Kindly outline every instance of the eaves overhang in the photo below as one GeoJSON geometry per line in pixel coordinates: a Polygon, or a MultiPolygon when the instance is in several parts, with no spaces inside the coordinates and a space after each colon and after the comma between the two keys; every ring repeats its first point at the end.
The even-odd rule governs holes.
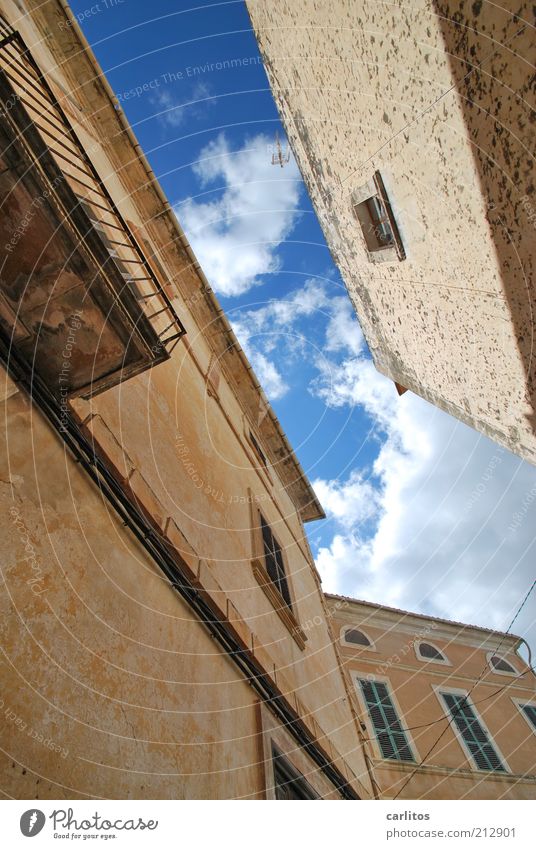
{"type": "Polygon", "coordinates": [[[206,337],[220,366],[234,388],[238,400],[250,420],[257,425],[273,466],[303,522],[325,518],[325,514],[315,493],[281,426],[204,273],[169,202],[166,197],[119,105],[118,101],[69,7],[63,0],[51,0],[47,4],[36,5],[33,17],[60,72],[72,81],[74,95],[89,114],[97,116],[100,145],[113,153],[113,159],[120,164],[120,175],[132,188],[131,196],[143,220],[150,223],[152,235],[160,240],[168,259],[171,254],[169,247],[171,240],[181,262],[173,283],[189,307],[199,327],[211,327],[211,332],[206,337]],[[184,274],[184,258],[187,262],[188,274],[184,274]]]}

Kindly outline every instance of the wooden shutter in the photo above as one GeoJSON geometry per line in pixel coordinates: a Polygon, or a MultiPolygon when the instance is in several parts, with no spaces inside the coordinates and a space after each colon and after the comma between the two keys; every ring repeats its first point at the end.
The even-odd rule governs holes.
{"type": "Polygon", "coordinates": [[[405,761],[414,761],[413,755],[393,704],[390,698],[386,683],[363,680],[359,681],[374,728],[383,757],[389,759],[405,761]]]}
{"type": "Polygon", "coordinates": [[[450,712],[454,722],[472,756],[475,763],[479,769],[491,771],[506,771],[497,752],[494,748],[486,732],[474,712],[466,696],[458,694],[442,693],[442,697],[450,712]]]}

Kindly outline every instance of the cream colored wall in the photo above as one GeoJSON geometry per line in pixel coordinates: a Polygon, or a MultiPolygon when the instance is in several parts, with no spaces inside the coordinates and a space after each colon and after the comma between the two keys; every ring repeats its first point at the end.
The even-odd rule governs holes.
{"type": "Polygon", "coordinates": [[[367,727],[369,751],[375,762],[375,774],[385,798],[394,798],[398,792],[401,798],[533,798],[536,791],[536,733],[532,731],[514,703],[513,698],[536,703],[536,678],[516,652],[514,638],[502,639],[490,633],[406,616],[402,623],[400,614],[356,602],[339,602],[343,608],[334,609],[335,597],[328,597],[328,605],[333,614],[334,633],[340,641],[341,629],[352,626],[362,629],[373,642],[374,649],[347,646],[341,640],[341,651],[346,671],[355,688],[361,717],[367,727]],[[476,770],[461,746],[452,727],[445,732],[436,746],[436,742],[447,725],[445,714],[434,688],[451,688],[471,692],[471,701],[508,766],[508,774],[491,774],[476,770]],[[369,676],[376,680],[385,680],[395,701],[403,727],[407,729],[412,749],[420,767],[383,759],[376,742],[371,722],[355,682],[356,678],[369,676]],[[517,669],[520,677],[516,679],[492,672],[488,664],[488,653],[500,646],[499,650],[517,669]],[[420,640],[431,642],[445,654],[450,665],[420,661],[413,646],[420,640]]]}
{"type": "Polygon", "coordinates": [[[278,107],[326,236],[345,281],[377,366],[381,371],[534,463],[536,456],[532,340],[534,303],[533,258],[535,212],[533,174],[534,127],[530,117],[530,84],[531,22],[530,4],[520,3],[513,9],[488,3],[419,0],[415,3],[382,4],[341,0],[328,3],[311,0],[246,0],[278,107]],[[377,169],[383,176],[407,254],[406,260],[370,261],[360,227],[352,212],[352,194],[368,183],[377,169]]]}
{"type": "Polygon", "coordinates": [[[2,788],[15,798],[68,798],[89,796],[119,798],[216,798],[260,793],[252,692],[124,527],[23,394],[19,392],[8,399],[1,421],[9,441],[9,456],[2,459],[2,511],[4,518],[2,609],[2,788]],[[34,732],[62,750],[55,752],[32,736],[34,732]],[[24,561],[29,543],[36,560],[24,561]],[[28,580],[43,575],[39,583],[28,586],[28,580]]]}
{"type": "MultiPolygon", "coordinates": [[[[7,449],[0,474],[8,537],[4,547],[4,691],[21,723],[4,724],[4,787],[16,798],[79,796],[219,798],[264,794],[267,767],[261,763],[270,729],[263,731],[254,692],[172,589],[22,391],[8,390],[2,418],[7,449]],[[28,534],[44,573],[45,590],[38,596],[29,586],[21,534],[28,534]],[[68,752],[65,757],[34,741],[19,727],[24,722],[68,752]],[[18,510],[18,527],[9,518],[12,504],[18,510]]],[[[138,158],[126,139],[107,137],[117,118],[111,103],[96,86],[83,124],[91,120],[91,156],[110,192],[134,227],[141,227],[161,258],[168,280],[178,280],[168,291],[188,331],[170,360],[90,399],[75,398],[71,410],[98,451],[120,472],[128,492],[134,492],[224,614],[230,617],[259,662],[363,798],[372,793],[345,684],[330,634],[318,577],[295,504],[272,467],[269,479],[260,465],[246,434],[244,390],[236,387],[245,380],[237,353],[224,369],[216,393],[206,384],[215,347],[223,344],[215,312],[209,313],[200,280],[176,237],[157,217],[163,212],[151,194],[140,190],[138,158]],[[295,612],[307,638],[302,650],[253,577],[252,501],[257,501],[284,550],[295,612]]],[[[55,65],[61,58],[53,36],[49,42],[39,40],[47,20],[35,28],[30,17],[19,22],[26,43],[35,46],[35,58],[67,90],[74,84],[55,65]]],[[[58,5],[39,6],[38,15],[46,15],[51,33],[58,5]]],[[[324,781],[309,761],[309,779],[324,791],[324,781]]],[[[2,0],[2,9],[13,16],[13,3],[2,0]]],[[[84,137],[72,109],[68,117],[84,137]]]]}

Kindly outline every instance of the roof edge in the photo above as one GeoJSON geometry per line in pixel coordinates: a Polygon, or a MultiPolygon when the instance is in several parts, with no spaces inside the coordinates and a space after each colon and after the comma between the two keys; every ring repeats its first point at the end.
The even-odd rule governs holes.
{"type": "Polygon", "coordinates": [[[461,628],[480,632],[484,634],[502,637],[519,644],[524,641],[522,637],[511,633],[500,631],[482,626],[474,625],[425,614],[409,611],[377,603],[342,595],[330,593],[325,593],[326,600],[342,600],[351,604],[360,605],[382,611],[399,614],[405,617],[411,617],[423,620],[438,622],[448,627],[459,629],[461,628]]]}
{"type": "MultiPolygon", "coordinates": [[[[282,445],[285,463],[290,467],[288,475],[281,476],[285,464],[278,462],[276,470],[303,523],[325,518],[325,513],[302,466],[289,442],[269,401],[231,326],[215,294],[202,269],[187,238],[122,109],[115,106],[117,98],[75,16],[65,0],[54,0],[69,24],[66,28],[80,43],[81,52],[94,69],[95,79],[100,85],[109,103],[110,110],[132,147],[136,157],[144,168],[149,184],[163,207],[165,215],[177,234],[195,272],[198,276],[208,304],[228,341],[228,349],[238,355],[245,379],[250,381],[254,390],[260,397],[263,410],[270,421],[275,439],[282,445]]],[[[240,387],[236,387],[238,398],[247,413],[248,407],[246,399],[240,399],[240,387]]],[[[39,8],[42,15],[46,15],[46,5],[39,8]]],[[[66,56],[66,62],[72,61],[72,57],[66,56]]]]}

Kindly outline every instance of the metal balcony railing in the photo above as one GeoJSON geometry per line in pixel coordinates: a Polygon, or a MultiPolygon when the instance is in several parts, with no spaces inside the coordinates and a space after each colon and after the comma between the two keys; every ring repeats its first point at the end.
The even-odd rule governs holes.
{"type": "MultiPolygon", "coordinates": [[[[163,270],[158,258],[148,259],[131,228],[126,222],[96,169],[89,154],[82,144],[48,82],[19,34],[0,15],[0,73],[3,77],[3,120],[12,123],[18,139],[25,146],[33,164],[47,175],[47,153],[51,155],[71,191],[71,209],[63,211],[86,249],[90,249],[97,235],[105,252],[99,249],[96,259],[98,269],[107,274],[112,268],[116,278],[119,273],[139,304],[144,315],[156,332],[162,351],[163,358],[167,358],[186,331],[164,287],[166,280],[160,280],[163,270]],[[21,105],[27,117],[27,127],[20,127],[21,105]],[[43,144],[35,144],[36,132],[43,144]]],[[[84,115],[80,115],[80,126],[88,122],[84,115]]]]}

